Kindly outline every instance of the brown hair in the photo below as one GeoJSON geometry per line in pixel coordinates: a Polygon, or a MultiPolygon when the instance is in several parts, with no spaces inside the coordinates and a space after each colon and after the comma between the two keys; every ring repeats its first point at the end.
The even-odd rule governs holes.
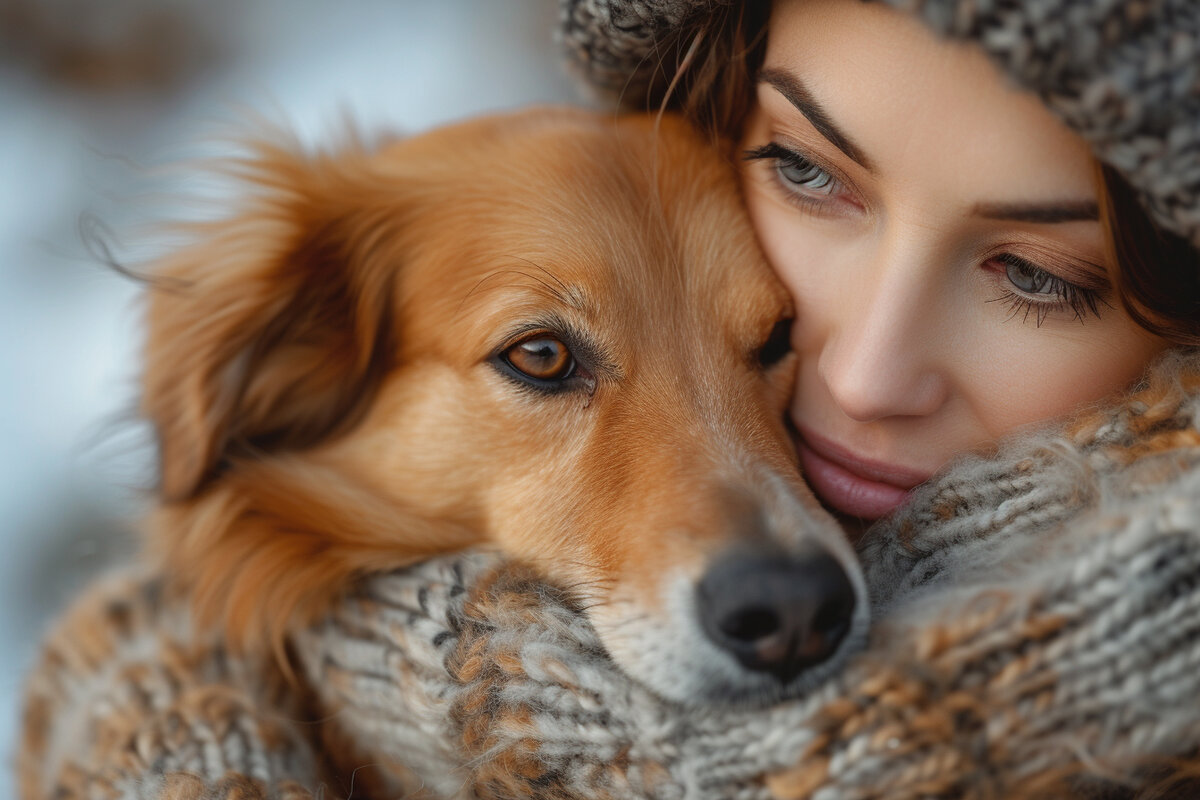
{"type": "MultiPolygon", "coordinates": [[[[698,14],[667,31],[655,46],[659,66],[646,94],[649,107],[680,110],[696,127],[714,139],[739,140],[743,123],[752,108],[755,78],[764,56],[770,7],[768,0],[745,0],[698,14]]],[[[1180,345],[1200,345],[1200,251],[1185,238],[1156,226],[1139,200],[1136,192],[1114,168],[1098,162],[1101,216],[1116,269],[1116,291],[1124,308],[1139,326],[1180,345]]]]}
{"type": "Polygon", "coordinates": [[[1182,237],[1160,228],[1151,219],[1131,186],[1115,169],[1106,164],[1100,164],[1101,216],[1111,246],[1118,293],[1124,306],[1134,321],[1147,330],[1180,344],[1200,345],[1200,252],[1182,237]]]}
{"type": "Polygon", "coordinates": [[[738,139],[743,122],[751,110],[755,78],[763,58],[770,3],[760,0],[718,6],[702,14],[696,14],[670,29],[656,42],[654,57],[659,62],[647,89],[647,109],[668,108],[679,110],[700,130],[714,139],[738,139]]]}

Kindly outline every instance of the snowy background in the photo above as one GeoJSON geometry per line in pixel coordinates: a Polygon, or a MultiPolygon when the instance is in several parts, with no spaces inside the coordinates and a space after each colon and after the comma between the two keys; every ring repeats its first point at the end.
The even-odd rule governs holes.
{"type": "Polygon", "coordinates": [[[349,116],[363,130],[417,131],[463,116],[536,103],[580,101],[550,39],[557,13],[554,0],[345,0],[339,3],[293,0],[0,0],[0,521],[0,749],[7,773],[15,741],[21,684],[43,628],[87,579],[108,563],[128,556],[151,465],[146,433],[133,416],[140,329],[138,286],[101,264],[81,242],[80,223],[94,215],[111,229],[121,258],[134,261],[147,255],[138,245],[138,227],[161,216],[162,200],[191,190],[184,175],[162,170],[250,111],[290,123],[307,143],[331,137],[349,116]]]}

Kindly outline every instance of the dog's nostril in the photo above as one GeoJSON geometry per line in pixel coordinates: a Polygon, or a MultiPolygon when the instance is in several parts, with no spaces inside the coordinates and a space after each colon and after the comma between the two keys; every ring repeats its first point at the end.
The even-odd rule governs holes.
{"type": "Polygon", "coordinates": [[[841,638],[846,633],[853,610],[853,594],[849,595],[850,606],[846,606],[846,598],[841,596],[832,598],[820,607],[813,619],[813,631],[823,636],[841,638]]]}
{"type": "Polygon", "coordinates": [[[770,673],[785,682],[832,656],[849,630],[857,599],[847,574],[833,557],[821,550],[807,555],[786,557],[773,553],[738,553],[728,556],[712,567],[697,586],[697,606],[703,628],[710,639],[733,656],[746,668],[770,673]]]}
{"type": "Polygon", "coordinates": [[[780,632],[781,621],[776,613],[768,609],[758,608],[750,608],[733,614],[718,623],[721,631],[731,638],[743,641],[752,642],[780,632]]]}

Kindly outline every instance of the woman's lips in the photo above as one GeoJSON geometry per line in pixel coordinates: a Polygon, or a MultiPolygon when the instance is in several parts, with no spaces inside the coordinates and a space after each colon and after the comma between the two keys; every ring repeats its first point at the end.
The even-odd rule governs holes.
{"type": "Polygon", "coordinates": [[[799,429],[796,445],[805,479],[821,499],[835,510],[856,517],[873,520],[891,513],[907,500],[910,489],[927,479],[928,475],[914,470],[865,459],[807,430],[799,429]]]}

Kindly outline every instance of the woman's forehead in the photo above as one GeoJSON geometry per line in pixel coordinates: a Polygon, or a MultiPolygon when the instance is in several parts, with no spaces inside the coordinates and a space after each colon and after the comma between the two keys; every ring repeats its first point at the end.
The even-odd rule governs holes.
{"type": "MultiPolygon", "coordinates": [[[[852,0],[784,0],[773,9],[763,74],[792,80],[814,101],[837,129],[851,139],[881,177],[917,189],[926,184],[936,187],[940,196],[959,195],[965,203],[1056,202],[1091,198],[1095,194],[1093,163],[1086,143],[1056,118],[1032,94],[1017,90],[972,46],[942,42],[917,21],[880,4],[866,4],[852,0]]],[[[760,102],[775,120],[793,120],[806,127],[807,120],[773,79],[759,89],[760,102]]]]}

